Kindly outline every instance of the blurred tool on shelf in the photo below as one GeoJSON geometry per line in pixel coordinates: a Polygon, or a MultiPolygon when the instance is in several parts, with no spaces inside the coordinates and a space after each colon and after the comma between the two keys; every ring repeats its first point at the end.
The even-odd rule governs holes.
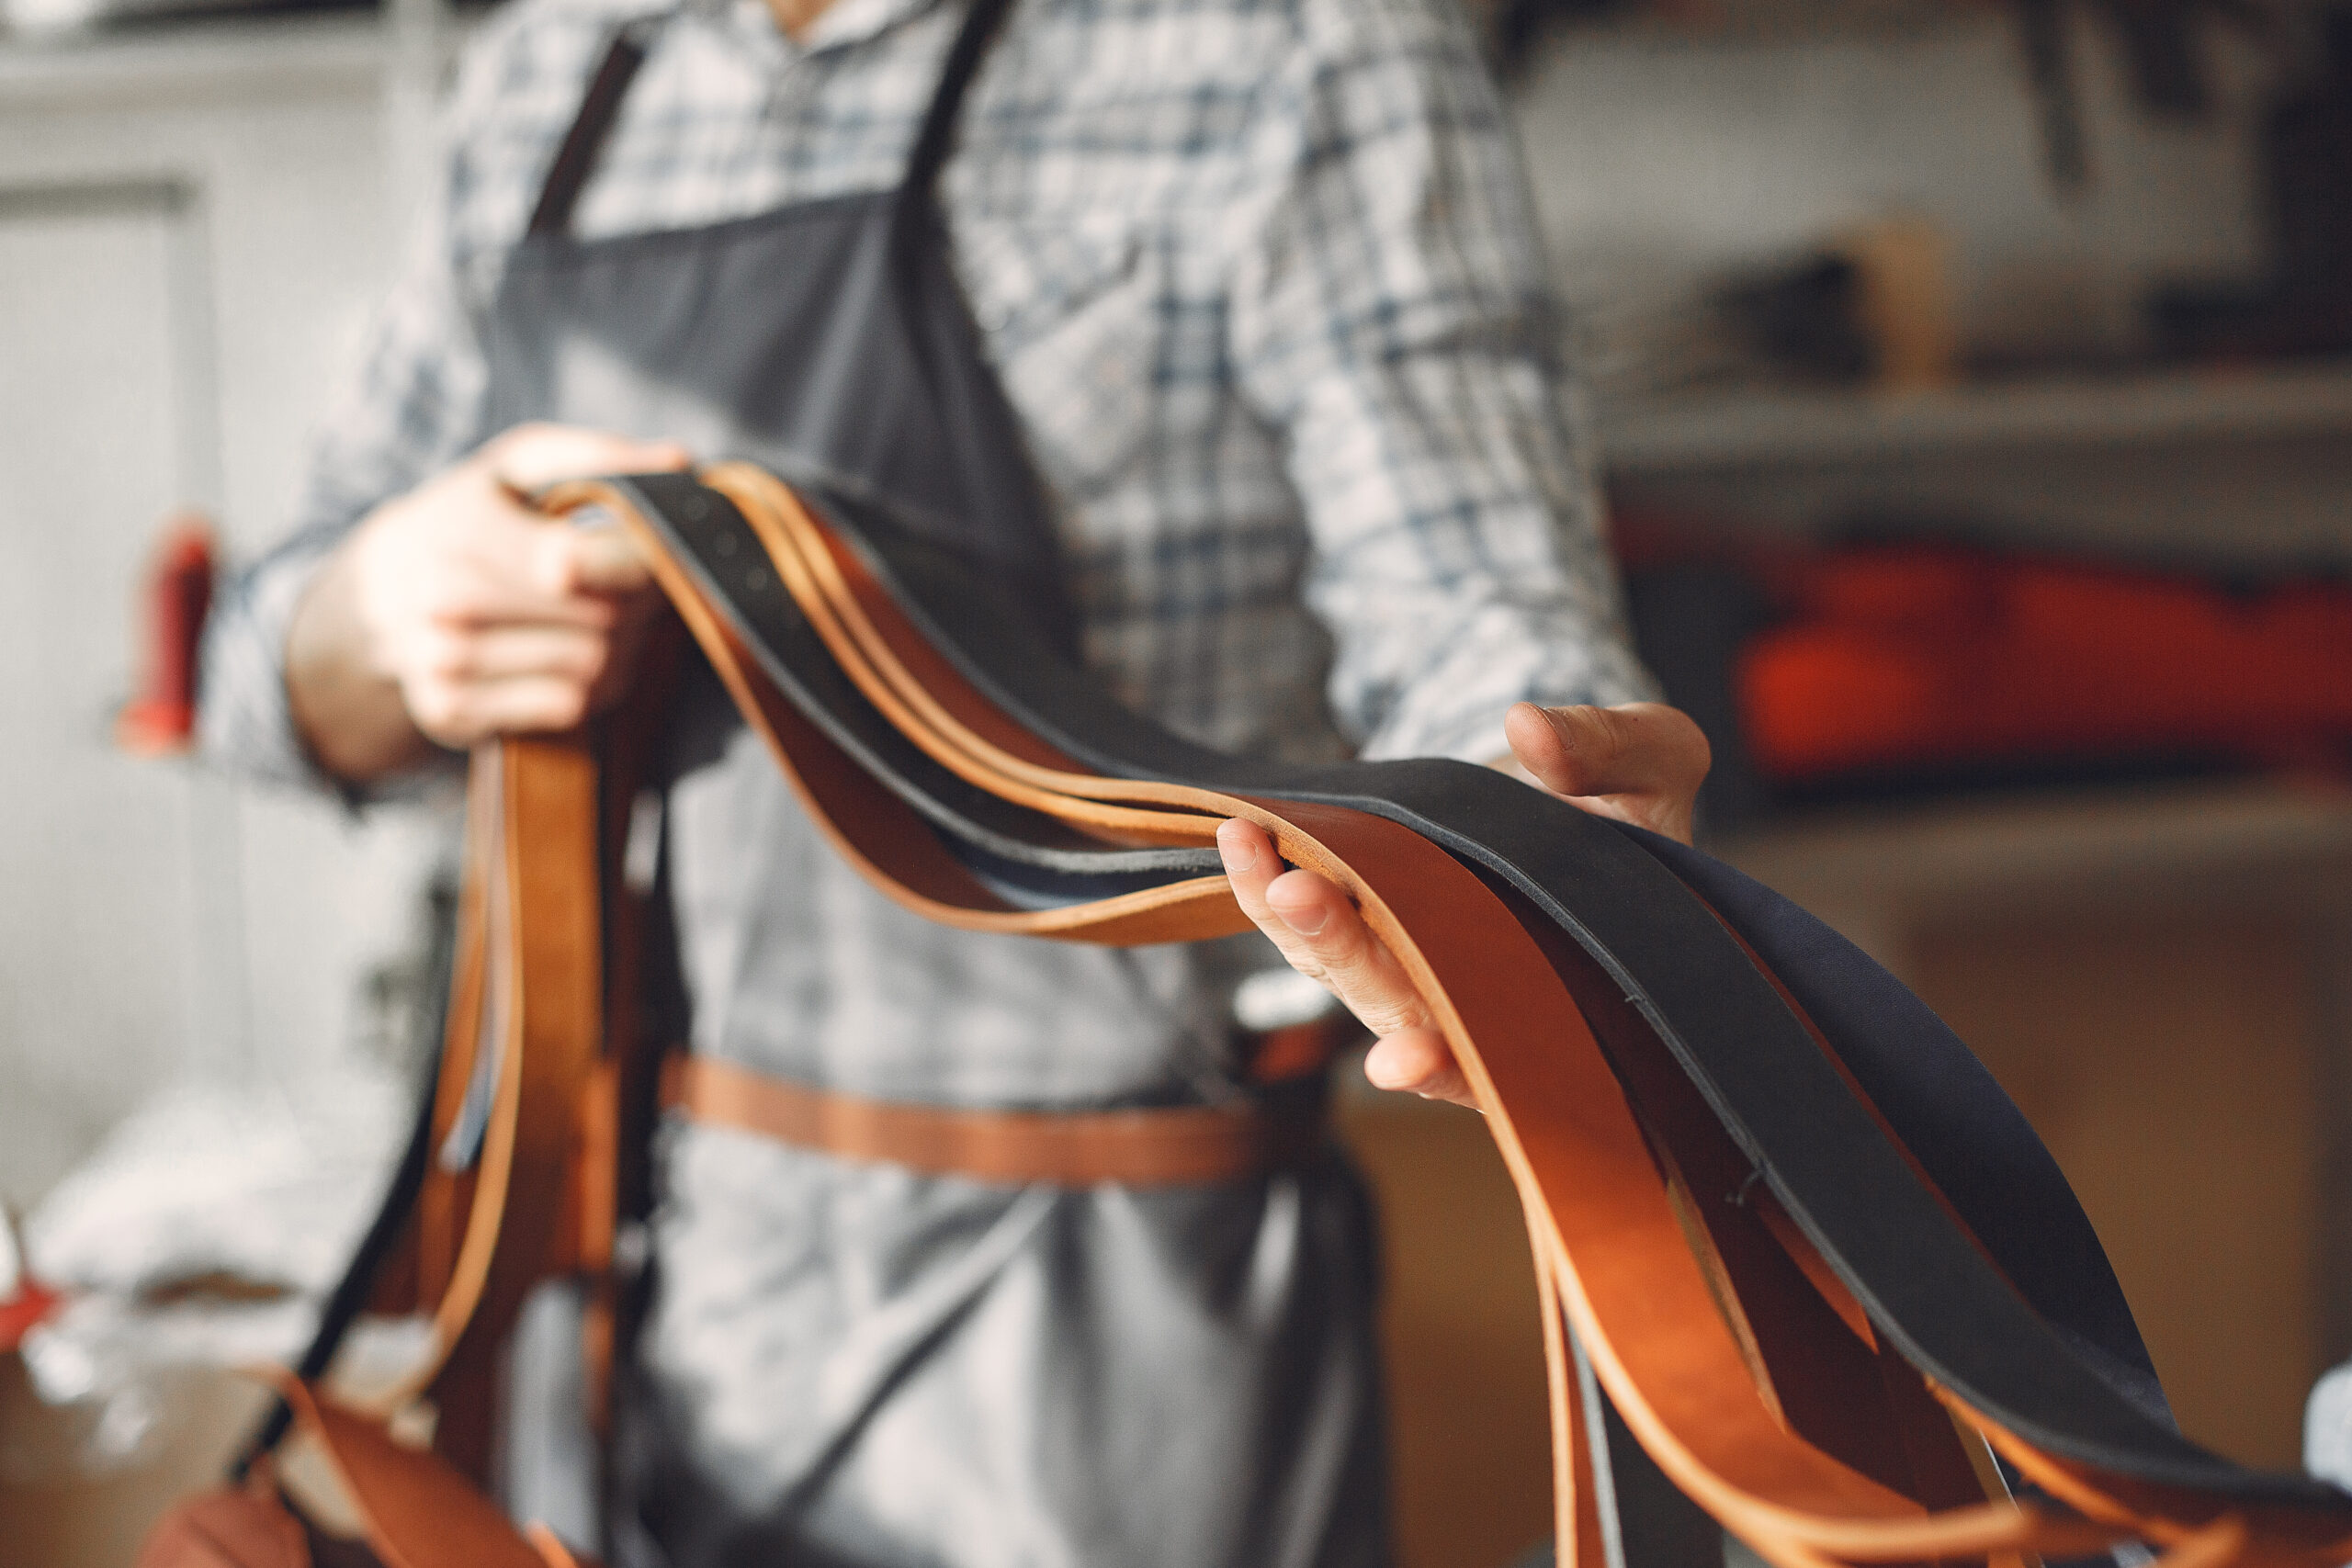
{"type": "Polygon", "coordinates": [[[1917,391],[1949,386],[1958,378],[1959,343],[1948,276],[1949,236],[1932,220],[1899,213],[1849,228],[1792,264],[1735,278],[1722,288],[1713,302],[1728,334],[1751,355],[1758,379],[1866,385],[1883,391],[1917,391]]]}
{"type": "Polygon", "coordinates": [[[2322,11],[2312,60],[2290,77],[2261,128],[2261,175],[2270,260],[2267,274],[2253,281],[2177,285],[2158,291],[2150,302],[2151,318],[2162,346],[2171,354],[2210,358],[2271,358],[2352,350],[2352,6],[2322,11]]]}

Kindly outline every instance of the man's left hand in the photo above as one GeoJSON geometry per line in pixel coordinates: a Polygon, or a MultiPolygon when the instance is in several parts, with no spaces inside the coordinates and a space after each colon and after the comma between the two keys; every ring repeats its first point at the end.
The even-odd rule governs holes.
{"type": "MultiPolygon", "coordinates": [[[[1306,870],[1285,870],[1268,835],[1251,823],[1231,819],[1217,833],[1223,862],[1239,904],[1292,964],[1332,991],[1378,1039],[1365,1062],[1366,1076],[1376,1087],[1475,1105],[1469,1086],[1418,991],[1392,953],[1369,929],[1347,896],[1327,879],[1306,870]]],[[[1507,716],[1505,730],[1513,755],[1495,763],[1580,807],[1690,842],[1695,797],[1711,762],[1709,744],[1694,722],[1674,707],[1645,703],[1607,707],[1544,708],[1521,703],[1507,716]]]]}

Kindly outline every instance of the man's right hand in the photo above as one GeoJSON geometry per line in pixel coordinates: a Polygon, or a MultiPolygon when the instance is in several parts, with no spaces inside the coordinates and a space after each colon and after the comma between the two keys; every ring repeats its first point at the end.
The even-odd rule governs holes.
{"type": "Polygon", "coordinates": [[[286,679],[293,718],[316,761],[333,775],[362,783],[415,765],[433,744],[461,749],[495,734],[567,729],[620,694],[658,598],[640,558],[615,530],[582,528],[537,514],[522,496],[565,478],[679,468],[689,461],[683,449],[568,426],[523,425],[494,438],[464,461],[368,514],[322,566],[295,612],[287,640],[286,679]]]}

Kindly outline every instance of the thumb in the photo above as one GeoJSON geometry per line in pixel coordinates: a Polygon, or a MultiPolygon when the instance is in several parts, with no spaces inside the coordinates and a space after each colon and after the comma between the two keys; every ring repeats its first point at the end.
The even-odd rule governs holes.
{"type": "Polygon", "coordinates": [[[584,591],[607,593],[626,593],[646,587],[651,577],[639,548],[618,525],[607,522],[571,529],[568,535],[571,581],[584,591]]]}
{"type": "Polygon", "coordinates": [[[1553,793],[1603,808],[1604,813],[1688,840],[1692,801],[1712,763],[1711,749],[1699,726],[1681,711],[1663,704],[1637,703],[1607,707],[1586,705],[1548,708],[1521,703],[1506,716],[1505,730],[1516,759],[1538,783],[1553,793]]]}
{"type": "Polygon", "coordinates": [[[491,442],[481,454],[494,477],[508,489],[525,496],[564,479],[607,474],[669,470],[684,467],[691,458],[684,447],[673,442],[643,441],[597,431],[560,425],[534,424],[516,427],[491,442]]]}

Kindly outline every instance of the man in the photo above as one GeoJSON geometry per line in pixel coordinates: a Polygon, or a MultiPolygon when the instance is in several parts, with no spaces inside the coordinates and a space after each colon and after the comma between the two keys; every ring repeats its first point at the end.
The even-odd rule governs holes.
{"type": "MultiPolygon", "coordinates": [[[[628,0],[524,0],[483,28],[458,88],[446,200],[320,453],[303,529],[231,595],[209,643],[205,726],[213,749],[259,772],[367,790],[495,733],[570,727],[625,689],[650,598],[642,568],[604,535],[549,525],[516,497],[555,479],[733,455],[807,457],[773,414],[695,384],[804,277],[805,226],[868,191],[936,186],[952,281],[1031,463],[1084,660],[1128,704],[1209,744],[1295,758],[1440,753],[1508,761],[1583,805],[1685,836],[1706,747],[1682,716],[1655,705],[1623,639],[1506,122],[1449,0],[1021,0],[990,37],[977,0],[710,0],[660,13],[628,0]],[[641,290],[645,256],[663,256],[662,308],[641,290]]],[[[665,1135],[656,1292],[623,1409],[608,1550],[619,1563],[1374,1564],[1387,1556],[1368,1219],[1355,1179],[1336,1157],[1193,1189],[1015,1187],[915,1174],[689,1122],[665,1135]]],[[[1257,939],[1124,953],[975,936],[922,925],[865,886],[820,840],[708,682],[680,694],[671,742],[665,852],[695,1052],[827,1090],[931,1105],[1080,1109],[1225,1101],[1254,1093],[1232,996],[1271,956],[1257,939]]],[[[1219,840],[1238,898],[1284,957],[1333,989],[1381,1038],[1367,1068],[1381,1086],[1463,1099],[1464,1084],[1410,987],[1340,894],[1235,824],[1219,840]]],[[[789,363],[798,338],[781,333],[751,358],[789,363]]]]}

